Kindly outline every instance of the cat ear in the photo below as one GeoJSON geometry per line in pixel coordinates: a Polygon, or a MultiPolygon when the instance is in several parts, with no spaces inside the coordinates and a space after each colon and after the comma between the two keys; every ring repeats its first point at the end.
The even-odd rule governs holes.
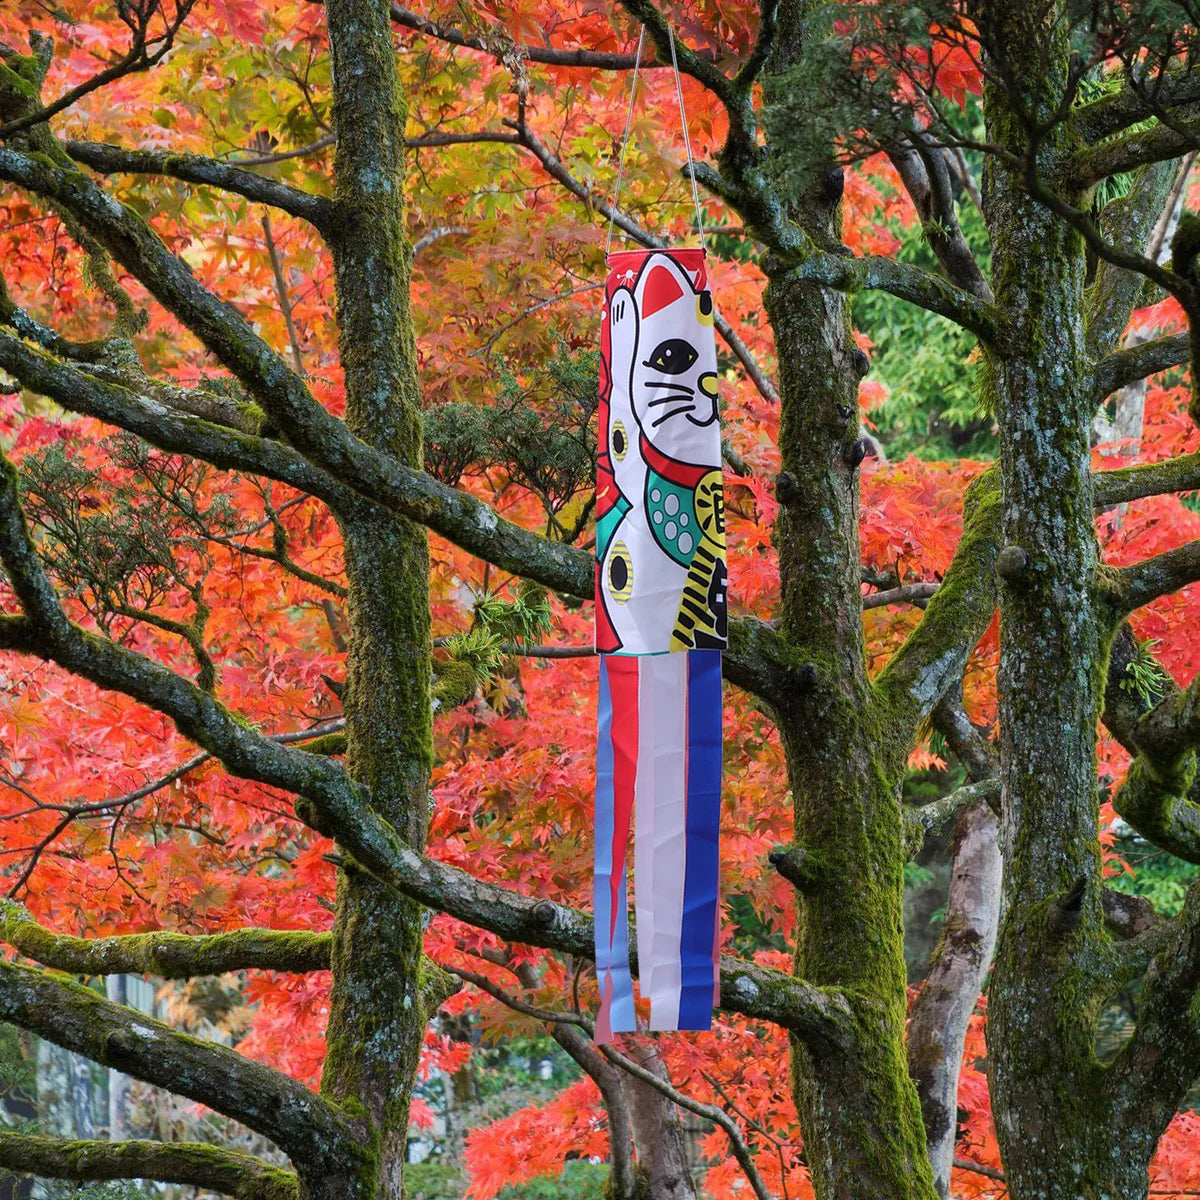
{"type": "Polygon", "coordinates": [[[641,316],[646,319],[684,296],[683,288],[673,272],[663,263],[654,263],[641,285],[641,316]]]}

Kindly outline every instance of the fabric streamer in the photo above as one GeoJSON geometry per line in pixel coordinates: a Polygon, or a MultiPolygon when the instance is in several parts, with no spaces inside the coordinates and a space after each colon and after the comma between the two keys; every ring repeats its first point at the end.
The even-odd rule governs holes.
{"type": "Polygon", "coordinates": [[[611,253],[602,324],[596,514],[596,647],[601,656],[596,798],[595,939],[601,1006],[596,1025],[597,1042],[636,1028],[629,950],[626,883],[626,843],[633,818],[638,952],[642,993],[650,999],[650,1029],[709,1029],[718,986],[721,741],[721,658],[727,635],[725,534],[713,312],[702,248],[611,253]]]}

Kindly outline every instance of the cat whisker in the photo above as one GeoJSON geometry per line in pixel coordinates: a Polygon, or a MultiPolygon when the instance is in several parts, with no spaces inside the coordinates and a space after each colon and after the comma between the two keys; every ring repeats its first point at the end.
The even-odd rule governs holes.
{"type": "Polygon", "coordinates": [[[690,406],[694,403],[691,392],[676,392],[669,395],[660,397],[647,403],[647,408],[652,407],[659,406],[677,401],[683,401],[690,406]]]}
{"type": "Polygon", "coordinates": [[[684,414],[688,414],[694,410],[695,406],[690,404],[676,408],[660,417],[652,423],[651,427],[654,428],[677,415],[684,414]]]}
{"type": "Polygon", "coordinates": [[[694,394],[694,389],[681,382],[647,380],[644,385],[649,388],[671,388],[683,391],[689,394],[694,394]]]}

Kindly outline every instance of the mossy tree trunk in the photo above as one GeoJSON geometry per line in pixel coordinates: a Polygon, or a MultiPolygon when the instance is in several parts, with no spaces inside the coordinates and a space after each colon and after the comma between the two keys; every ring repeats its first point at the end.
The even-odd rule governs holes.
{"type": "Polygon", "coordinates": [[[1030,2],[989,14],[989,34],[1003,51],[1007,85],[985,88],[988,137],[1013,158],[994,161],[986,181],[985,213],[993,248],[993,288],[1008,325],[1002,345],[993,346],[986,363],[1000,431],[1005,571],[1000,593],[1001,647],[999,690],[1004,915],[990,992],[988,1040],[993,1106],[1009,1192],[1020,1200],[1103,1200],[1147,1195],[1149,1162],[1174,1105],[1157,1100],[1138,1111],[1112,1092],[1119,1074],[1096,1057],[1096,1016],[1123,980],[1119,951],[1106,927],[1100,861],[1096,736],[1103,709],[1116,616],[1097,544],[1089,440],[1096,404],[1087,347],[1085,244],[1077,229],[1030,195],[1030,181],[1078,210],[1088,203],[1071,169],[1076,146],[1070,126],[1046,120],[1047,131],[1033,135],[1030,121],[1047,117],[1065,88],[1070,62],[1068,24],[1059,8],[1030,2]]]}
{"type": "MultiPolygon", "coordinates": [[[[421,466],[421,413],[409,295],[411,256],[405,223],[404,104],[398,84],[387,0],[331,0],[326,6],[332,58],[336,151],[334,213],[329,242],[335,264],[339,332],[348,428],[364,442],[413,467],[421,466]]],[[[423,847],[428,820],[431,753],[429,562],[426,528],[361,502],[340,511],[346,566],[349,633],[345,698],[348,773],[370,790],[377,812],[411,848],[423,847]]],[[[331,960],[333,976],[322,1092],[340,1104],[363,1112],[372,1131],[372,1164],[361,1194],[375,1200],[399,1200],[407,1140],[408,1112],[428,1014],[421,978],[422,938],[421,906],[358,868],[340,871],[331,960]]]]}
{"type": "Polygon", "coordinates": [[[795,844],[790,852],[799,865],[796,973],[811,983],[844,991],[852,1010],[826,1041],[797,1040],[793,1047],[793,1088],[814,1185],[821,1197],[925,1198],[934,1195],[917,1096],[906,1068],[903,1036],[906,996],[902,922],[904,845],[899,794],[907,748],[888,748],[866,677],[858,570],[857,492],[852,450],[858,433],[857,388],[845,302],[820,288],[782,277],[770,280],[766,307],[781,347],[781,464],[788,477],[779,525],[780,564],[783,586],[783,629],[801,666],[799,685],[777,712],[794,803],[795,844]]]}

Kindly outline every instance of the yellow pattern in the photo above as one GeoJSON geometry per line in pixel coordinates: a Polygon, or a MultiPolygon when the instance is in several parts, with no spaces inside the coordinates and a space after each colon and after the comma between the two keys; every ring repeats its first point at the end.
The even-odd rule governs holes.
{"type": "Polygon", "coordinates": [[[709,604],[709,595],[718,572],[723,572],[726,547],[722,473],[718,468],[704,474],[694,490],[694,501],[701,537],[690,565],[681,596],[670,644],[672,650],[694,649],[698,636],[718,637],[715,618],[709,604]]]}

